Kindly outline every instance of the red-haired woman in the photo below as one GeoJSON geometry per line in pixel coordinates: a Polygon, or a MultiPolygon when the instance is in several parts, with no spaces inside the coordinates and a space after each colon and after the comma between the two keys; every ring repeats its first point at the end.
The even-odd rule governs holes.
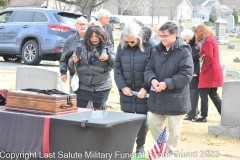
{"type": "Polygon", "coordinates": [[[200,91],[201,105],[201,115],[197,120],[196,118],[196,122],[207,122],[208,110],[208,94],[217,109],[218,113],[221,114],[221,100],[217,92],[218,87],[222,87],[223,81],[223,76],[219,58],[219,51],[217,42],[214,38],[214,36],[211,30],[206,26],[201,24],[201,25],[196,26],[198,27],[194,30],[194,33],[196,37],[197,47],[198,47],[200,51],[199,53],[201,58],[205,54],[205,58],[202,66],[200,70],[199,81],[198,87],[200,91]]]}

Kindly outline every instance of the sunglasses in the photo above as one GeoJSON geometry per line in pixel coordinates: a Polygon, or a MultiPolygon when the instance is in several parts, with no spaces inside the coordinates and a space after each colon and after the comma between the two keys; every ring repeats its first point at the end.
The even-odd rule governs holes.
{"type": "Polygon", "coordinates": [[[129,44],[130,43],[135,43],[135,41],[125,41],[125,43],[129,44]]]}

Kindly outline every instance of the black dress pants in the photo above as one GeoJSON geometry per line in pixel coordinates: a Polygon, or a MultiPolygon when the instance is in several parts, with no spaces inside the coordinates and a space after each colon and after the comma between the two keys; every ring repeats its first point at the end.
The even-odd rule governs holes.
{"type": "Polygon", "coordinates": [[[199,93],[199,89],[197,88],[190,88],[190,93],[191,105],[191,109],[189,113],[188,112],[187,117],[194,119],[194,118],[198,118],[199,111],[198,109],[199,93]]]}
{"type": "Polygon", "coordinates": [[[203,117],[207,117],[208,115],[208,94],[209,96],[213,102],[219,114],[221,115],[221,100],[217,92],[217,89],[219,88],[201,88],[198,90],[200,90],[201,106],[201,116],[203,117]]]}

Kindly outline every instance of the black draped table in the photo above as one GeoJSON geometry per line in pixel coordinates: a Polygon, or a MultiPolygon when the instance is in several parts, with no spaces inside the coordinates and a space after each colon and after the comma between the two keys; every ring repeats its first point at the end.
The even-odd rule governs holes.
{"type": "Polygon", "coordinates": [[[53,160],[51,159],[59,160],[80,159],[93,160],[97,159],[106,160],[118,160],[123,159],[130,160],[134,155],[132,152],[137,133],[141,125],[146,118],[146,115],[107,111],[107,116],[100,118],[91,118],[92,111],[88,109],[79,109],[77,113],[72,113],[64,115],[53,116],[32,114],[19,112],[9,111],[0,108],[0,159],[9,160],[14,158],[20,160],[28,159],[31,160],[53,160]]]}

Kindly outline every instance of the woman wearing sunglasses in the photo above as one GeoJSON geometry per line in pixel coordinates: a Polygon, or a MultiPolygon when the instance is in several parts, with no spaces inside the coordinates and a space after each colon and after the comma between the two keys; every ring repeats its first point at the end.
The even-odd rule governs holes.
{"type": "MultiPolygon", "coordinates": [[[[145,67],[149,59],[151,51],[155,45],[149,42],[149,38],[151,37],[151,33],[147,34],[143,31],[141,26],[133,22],[127,23],[126,24],[123,30],[120,42],[118,46],[115,60],[114,71],[114,76],[116,84],[119,90],[121,110],[125,112],[132,113],[147,114],[148,109],[147,102],[146,94],[149,92],[150,86],[144,83],[144,73],[145,67]],[[132,91],[139,92],[134,95],[132,91]]],[[[137,137],[136,144],[137,142],[136,154],[143,154],[144,150],[145,139],[147,134],[148,128],[148,124],[147,119],[142,125],[138,132],[137,137]]]]}
{"type": "Polygon", "coordinates": [[[69,59],[69,67],[74,68],[76,67],[76,69],[79,79],[79,88],[75,92],[77,95],[77,106],[82,108],[86,108],[89,101],[93,101],[93,107],[97,109],[103,109],[102,107],[103,103],[107,101],[110,90],[112,87],[112,82],[110,74],[111,67],[112,69],[114,65],[115,56],[114,55],[114,51],[111,44],[109,44],[109,39],[107,34],[102,27],[98,26],[90,26],[87,30],[84,36],[84,40],[83,44],[79,46],[81,51],[80,55],[73,54],[72,58],[69,59]]]}

